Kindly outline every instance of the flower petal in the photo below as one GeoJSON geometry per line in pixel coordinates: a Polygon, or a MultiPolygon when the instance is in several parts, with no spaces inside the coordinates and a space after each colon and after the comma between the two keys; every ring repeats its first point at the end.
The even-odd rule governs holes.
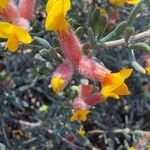
{"type": "Polygon", "coordinates": [[[70,121],[75,121],[79,120],[80,121],[86,121],[87,115],[91,112],[85,109],[78,109],[78,110],[74,112],[74,113],[70,119],[70,121]]]}
{"type": "Polygon", "coordinates": [[[12,34],[14,30],[13,25],[10,24],[6,22],[0,22],[0,37],[3,38],[7,38],[11,35],[9,34],[12,34]]]}
{"type": "Polygon", "coordinates": [[[4,9],[7,8],[8,4],[8,0],[0,0],[0,8],[4,9]]]}
{"type": "Polygon", "coordinates": [[[150,76],[150,67],[146,67],[148,68],[145,68],[147,72],[147,75],[150,76]]]}
{"type": "Polygon", "coordinates": [[[14,35],[13,35],[9,37],[5,46],[5,49],[6,47],[9,51],[13,52],[16,52],[19,46],[19,42],[16,36],[14,35]]]}
{"type": "Polygon", "coordinates": [[[49,0],[51,1],[48,1],[46,9],[47,9],[47,11],[48,15],[46,19],[46,23],[45,26],[47,30],[55,30],[53,31],[60,30],[66,30],[64,31],[68,30],[69,25],[67,21],[66,22],[65,17],[67,12],[70,8],[71,4],[70,5],[70,0],[57,0],[59,1],[53,0],[49,0]]]}
{"type": "Polygon", "coordinates": [[[109,2],[118,6],[123,6],[126,2],[126,0],[109,0],[109,2]]]}
{"type": "Polygon", "coordinates": [[[128,88],[126,84],[124,83],[122,84],[112,92],[115,93],[119,95],[129,95],[130,93],[128,88]]]}
{"type": "Polygon", "coordinates": [[[128,88],[124,82],[124,80],[130,76],[132,72],[132,69],[129,69],[125,68],[120,71],[121,72],[109,74],[106,78],[106,81],[105,79],[103,84],[102,82],[102,88],[101,93],[104,97],[108,98],[106,97],[115,97],[113,98],[118,99],[119,97],[119,95],[129,95],[129,91],[128,88]]]}
{"type": "Polygon", "coordinates": [[[140,2],[140,0],[127,0],[128,5],[129,4],[134,5],[140,2]]]}
{"type": "Polygon", "coordinates": [[[61,80],[63,79],[59,76],[56,76],[52,78],[51,82],[52,88],[55,93],[57,93],[63,90],[64,86],[64,80],[61,80]]]}
{"type": "Polygon", "coordinates": [[[80,93],[81,97],[89,97],[87,96],[91,95],[92,90],[93,86],[94,85],[88,84],[89,85],[82,84],[80,88],[81,92],[80,91],[81,95],[80,93]]]}
{"type": "Polygon", "coordinates": [[[58,0],[50,0],[47,2],[46,9],[47,14],[49,11],[57,1],[58,0]]]}
{"type": "MultiPolygon", "coordinates": [[[[69,24],[68,23],[64,18],[63,14],[57,14],[59,15],[55,14],[54,16],[50,16],[52,15],[50,14],[49,13],[46,19],[46,25],[45,23],[46,30],[50,30],[54,31],[61,30],[67,31],[68,29],[69,24]]],[[[54,13],[56,12],[51,12],[54,13]]]]}
{"type": "Polygon", "coordinates": [[[120,74],[124,79],[128,78],[131,74],[133,70],[134,69],[124,68],[120,70],[120,74]]]}
{"type": "Polygon", "coordinates": [[[32,39],[30,35],[27,30],[24,29],[20,27],[16,26],[14,26],[15,30],[16,31],[14,31],[19,41],[25,44],[28,44],[32,42],[32,39]]]}
{"type": "Polygon", "coordinates": [[[70,0],[63,0],[64,9],[63,12],[64,10],[64,15],[66,15],[67,11],[70,9],[71,5],[70,0]]]}
{"type": "Polygon", "coordinates": [[[84,127],[80,127],[77,131],[79,134],[79,135],[83,137],[84,135],[85,137],[85,133],[86,133],[84,129],[82,128],[84,127]]]}

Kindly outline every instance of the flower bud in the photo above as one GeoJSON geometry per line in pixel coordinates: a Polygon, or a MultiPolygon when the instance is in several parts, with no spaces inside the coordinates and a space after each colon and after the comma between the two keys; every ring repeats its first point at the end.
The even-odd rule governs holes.
{"type": "Polygon", "coordinates": [[[30,20],[32,19],[35,5],[35,0],[20,0],[18,7],[19,15],[20,17],[30,20]]]}
{"type": "Polygon", "coordinates": [[[74,101],[72,103],[73,108],[75,111],[79,109],[87,109],[88,107],[88,106],[84,101],[82,98],[78,98],[74,99],[74,101]]]}
{"type": "Polygon", "coordinates": [[[58,31],[59,40],[60,42],[61,48],[65,57],[73,64],[77,64],[81,58],[82,52],[81,44],[80,43],[77,37],[74,32],[71,28],[70,26],[68,30],[69,31],[58,31]]]}
{"type": "Polygon", "coordinates": [[[18,16],[17,6],[15,4],[13,0],[10,0],[8,4],[8,7],[5,9],[0,9],[0,17],[3,21],[10,22],[10,23],[14,21],[18,16]]]}
{"type": "Polygon", "coordinates": [[[110,70],[109,70],[104,66],[92,59],[85,56],[82,56],[82,57],[79,62],[77,66],[76,64],[76,69],[79,74],[87,78],[88,78],[100,81],[101,82],[102,82],[104,78],[105,78],[107,74],[110,74],[110,70]]]}
{"type": "Polygon", "coordinates": [[[93,106],[104,101],[105,100],[100,93],[101,92],[99,92],[92,94],[92,95],[85,99],[85,103],[89,105],[89,106],[93,106]]]}
{"type": "Polygon", "coordinates": [[[139,59],[145,64],[146,67],[150,67],[150,54],[146,54],[144,55],[139,59]]]}
{"type": "Polygon", "coordinates": [[[58,67],[53,74],[51,82],[51,85],[54,92],[57,93],[63,90],[64,88],[68,83],[71,79],[74,71],[73,68],[73,67],[70,62],[67,61],[62,64],[58,66],[58,67]]]}
{"type": "Polygon", "coordinates": [[[86,84],[82,84],[81,87],[81,91],[80,96],[83,97],[89,97],[87,96],[91,95],[92,90],[93,86],[94,85],[89,84],[85,85],[86,84]]]}
{"type": "Polygon", "coordinates": [[[77,139],[76,138],[75,134],[71,133],[69,134],[68,134],[66,139],[71,142],[73,142],[77,139]]]}

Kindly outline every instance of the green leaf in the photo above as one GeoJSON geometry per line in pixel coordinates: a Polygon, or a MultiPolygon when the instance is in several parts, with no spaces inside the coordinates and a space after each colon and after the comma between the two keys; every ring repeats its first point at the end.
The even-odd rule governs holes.
{"type": "Polygon", "coordinates": [[[148,44],[141,42],[135,44],[133,45],[128,46],[132,49],[137,50],[143,50],[149,52],[150,52],[150,46],[148,44]]]}
{"type": "Polygon", "coordinates": [[[97,25],[97,30],[96,34],[98,38],[102,36],[107,26],[107,21],[105,16],[100,16],[99,19],[99,21],[97,25]]]}
{"type": "Polygon", "coordinates": [[[40,54],[36,54],[34,57],[36,60],[42,63],[46,61],[40,54]]]}
{"type": "Polygon", "coordinates": [[[123,33],[127,26],[127,21],[124,21],[122,22],[110,33],[105,37],[102,39],[101,38],[101,42],[107,42],[105,41],[115,40],[119,38],[122,33],[123,33]]]}
{"type": "Polygon", "coordinates": [[[77,37],[81,37],[83,33],[83,27],[81,26],[76,29],[76,34],[79,36],[77,37]]]}
{"type": "Polygon", "coordinates": [[[107,25],[107,21],[105,16],[101,15],[100,16],[100,12],[99,8],[96,8],[93,13],[91,19],[90,23],[92,23],[90,25],[95,36],[97,36],[98,39],[103,34],[105,30],[107,25]]]}
{"type": "Polygon", "coordinates": [[[145,74],[146,74],[146,72],[144,68],[137,62],[135,61],[131,61],[131,65],[134,69],[140,73],[145,74]]]}
{"type": "Polygon", "coordinates": [[[51,50],[43,49],[39,51],[39,53],[44,59],[49,60],[51,59],[51,50]]]}
{"type": "Polygon", "coordinates": [[[132,35],[134,31],[134,27],[129,27],[131,26],[127,27],[126,28],[124,32],[125,39],[126,43],[127,43],[129,39],[132,35]]]}
{"type": "Polygon", "coordinates": [[[35,36],[33,37],[34,41],[35,41],[42,45],[44,48],[49,49],[51,48],[51,46],[48,41],[42,38],[35,36]]]}
{"type": "Polygon", "coordinates": [[[133,25],[134,22],[136,18],[138,13],[140,12],[143,0],[142,0],[136,5],[135,5],[134,9],[132,11],[129,16],[128,20],[128,24],[129,26],[133,25]]]}

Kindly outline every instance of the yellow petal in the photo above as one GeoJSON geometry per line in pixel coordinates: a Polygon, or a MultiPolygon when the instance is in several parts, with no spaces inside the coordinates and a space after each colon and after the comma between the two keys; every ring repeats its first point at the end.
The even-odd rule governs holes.
{"type": "Polygon", "coordinates": [[[70,119],[70,121],[75,121],[77,120],[82,121],[86,121],[87,117],[87,115],[91,112],[85,109],[78,109],[78,110],[74,112],[74,113],[70,119]]]}
{"type": "Polygon", "coordinates": [[[109,97],[111,97],[115,99],[119,99],[121,97],[117,94],[119,93],[116,93],[112,90],[110,90],[105,87],[103,87],[101,91],[101,94],[103,97],[105,99],[109,97]]]}
{"type": "Polygon", "coordinates": [[[136,150],[136,148],[132,146],[131,148],[130,146],[128,150],[136,150]]]}
{"type": "Polygon", "coordinates": [[[148,68],[145,68],[147,72],[147,75],[150,76],[150,67],[146,67],[148,68]]]}
{"type": "Polygon", "coordinates": [[[79,134],[79,135],[83,137],[84,135],[85,137],[85,133],[86,133],[84,129],[82,128],[84,127],[80,127],[77,131],[79,134]]]}
{"type": "Polygon", "coordinates": [[[67,31],[69,26],[68,22],[65,19],[66,14],[67,12],[70,8],[71,7],[70,0],[51,0],[49,1],[48,1],[46,9],[47,9],[47,11],[48,15],[46,19],[46,23],[45,26],[47,30],[52,30],[54,31],[59,30],[63,30],[67,31]]]}
{"type": "Polygon", "coordinates": [[[64,13],[64,17],[69,9],[70,9],[71,5],[70,0],[63,0],[62,2],[64,6],[63,8],[64,10],[63,9],[64,13]]]}
{"type": "Polygon", "coordinates": [[[124,83],[123,83],[112,92],[115,93],[119,95],[129,95],[130,93],[128,88],[126,84],[124,83]]]}
{"type": "Polygon", "coordinates": [[[62,78],[60,76],[56,76],[52,78],[51,82],[52,88],[55,93],[57,93],[63,90],[64,86],[64,82],[62,78]]]}
{"type": "Polygon", "coordinates": [[[126,2],[126,0],[109,0],[109,2],[118,6],[123,6],[126,2]]]}
{"type": "Polygon", "coordinates": [[[121,97],[117,94],[112,92],[108,93],[106,93],[108,94],[104,96],[107,97],[111,97],[117,100],[121,99],[119,98],[121,97]]]}
{"type": "Polygon", "coordinates": [[[118,99],[120,98],[119,95],[129,95],[129,91],[127,86],[124,82],[124,80],[130,76],[132,72],[132,69],[127,69],[125,68],[120,71],[121,72],[116,73],[112,73],[105,78],[107,79],[105,79],[103,84],[102,82],[102,88],[101,93],[105,98],[110,97],[114,97],[112,98],[118,99]]]}
{"type": "Polygon", "coordinates": [[[127,0],[128,5],[129,4],[134,5],[140,2],[140,0],[127,0]]]}
{"type": "Polygon", "coordinates": [[[107,14],[107,10],[105,8],[101,8],[100,11],[101,16],[102,15],[106,15],[107,14]]]}
{"type": "Polygon", "coordinates": [[[108,74],[106,77],[106,79],[104,79],[104,81],[102,85],[104,87],[109,89],[110,90],[114,90],[115,89],[123,83],[125,79],[127,79],[131,74],[133,70],[133,69],[124,68],[120,70],[120,72],[108,74]]]}
{"type": "Polygon", "coordinates": [[[8,0],[0,0],[0,8],[5,9],[7,8],[8,4],[8,0]]]}
{"type": "Polygon", "coordinates": [[[120,74],[124,79],[128,78],[131,74],[133,70],[134,69],[124,68],[120,70],[120,74]]]}
{"type": "Polygon", "coordinates": [[[27,30],[24,29],[20,27],[16,26],[13,27],[15,28],[14,31],[19,41],[25,44],[28,44],[32,42],[32,39],[30,35],[27,30]]]}
{"type": "Polygon", "coordinates": [[[0,22],[0,37],[3,38],[8,38],[10,35],[11,34],[14,32],[14,28],[13,25],[10,24],[6,22],[0,22]]]}
{"type": "Polygon", "coordinates": [[[55,16],[51,16],[51,14],[48,14],[47,18],[46,19],[46,25],[45,23],[46,30],[57,31],[58,30],[62,30],[67,31],[69,26],[68,22],[65,20],[63,14],[60,14],[56,16],[55,14],[55,16]]]}
{"type": "Polygon", "coordinates": [[[58,0],[49,0],[46,5],[46,11],[48,14],[49,11],[57,1],[58,0]]]}
{"type": "Polygon", "coordinates": [[[9,51],[13,52],[16,52],[19,46],[19,42],[16,36],[14,35],[13,35],[9,37],[5,46],[5,49],[6,47],[9,51]]]}

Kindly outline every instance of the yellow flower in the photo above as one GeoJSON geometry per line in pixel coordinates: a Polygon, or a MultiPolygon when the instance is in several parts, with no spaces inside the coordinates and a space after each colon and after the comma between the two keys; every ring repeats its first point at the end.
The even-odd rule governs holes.
{"type": "Polygon", "coordinates": [[[123,6],[126,2],[126,0],[109,0],[109,2],[118,6],[123,6]]]}
{"type": "Polygon", "coordinates": [[[132,146],[131,148],[130,146],[128,150],[136,150],[136,148],[132,146]]]}
{"type": "Polygon", "coordinates": [[[121,97],[118,95],[128,95],[130,94],[127,86],[124,82],[124,80],[128,78],[131,74],[132,73],[132,69],[127,69],[125,68],[120,71],[121,72],[116,73],[112,73],[106,76],[106,79],[105,77],[103,84],[102,82],[102,87],[101,94],[102,94],[104,98],[111,97],[116,98],[114,99],[118,99],[121,97]]]}
{"type": "Polygon", "coordinates": [[[147,148],[147,150],[150,150],[150,143],[147,148]]]}
{"type": "Polygon", "coordinates": [[[8,4],[8,0],[0,0],[0,8],[5,9],[7,8],[8,4]]]}
{"type": "Polygon", "coordinates": [[[130,5],[135,5],[141,1],[139,0],[109,0],[109,2],[118,6],[122,6],[126,4],[124,3],[132,4],[130,5]]]}
{"type": "Polygon", "coordinates": [[[18,26],[4,22],[0,22],[0,38],[8,39],[6,44],[5,47],[5,48],[9,48],[7,49],[12,52],[16,52],[17,48],[18,50],[19,44],[20,42],[26,44],[28,44],[32,42],[32,39],[29,33],[24,29],[18,26]]]}
{"type": "Polygon", "coordinates": [[[79,133],[79,135],[83,137],[84,135],[85,137],[85,133],[86,133],[84,129],[82,128],[84,127],[80,127],[77,132],[79,133]]]}
{"type": "Polygon", "coordinates": [[[64,80],[58,75],[59,76],[54,76],[51,81],[51,85],[54,92],[57,93],[63,90],[64,86],[64,80]]]}
{"type": "Polygon", "coordinates": [[[100,8],[100,14],[105,16],[107,14],[107,10],[104,8],[100,8]]]}
{"type": "Polygon", "coordinates": [[[135,5],[139,3],[141,1],[139,0],[126,0],[128,4],[135,5]]]}
{"type": "Polygon", "coordinates": [[[150,76],[150,67],[146,67],[148,68],[145,68],[147,72],[147,75],[150,76]]]}
{"type": "Polygon", "coordinates": [[[77,120],[82,121],[86,121],[87,117],[87,115],[91,112],[85,109],[77,109],[79,110],[75,111],[70,120],[71,121],[76,121],[77,120]]]}
{"type": "Polygon", "coordinates": [[[70,0],[49,0],[46,6],[46,10],[48,15],[46,19],[46,23],[45,26],[47,30],[54,30],[52,31],[62,30],[67,31],[69,26],[68,22],[65,19],[66,14],[70,8],[71,6],[70,0]]]}

